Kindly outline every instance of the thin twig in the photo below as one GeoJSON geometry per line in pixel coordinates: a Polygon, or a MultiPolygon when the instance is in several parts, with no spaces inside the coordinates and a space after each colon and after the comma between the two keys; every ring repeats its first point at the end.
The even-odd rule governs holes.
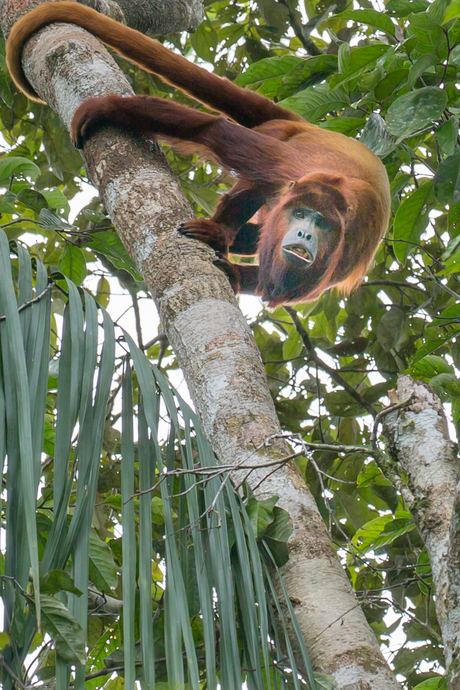
{"type": "Polygon", "coordinates": [[[337,383],[357,402],[369,412],[374,418],[377,413],[373,406],[360,395],[341,375],[337,370],[331,367],[319,358],[306,330],[303,325],[296,311],[289,307],[284,307],[290,316],[307,352],[308,360],[311,361],[324,371],[337,383]]]}

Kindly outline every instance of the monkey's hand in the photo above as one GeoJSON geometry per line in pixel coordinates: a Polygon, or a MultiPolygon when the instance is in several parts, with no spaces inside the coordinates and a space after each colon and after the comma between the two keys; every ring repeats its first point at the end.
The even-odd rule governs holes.
{"type": "Polygon", "coordinates": [[[219,254],[226,255],[228,250],[228,245],[226,237],[220,225],[210,219],[198,218],[181,223],[178,230],[181,234],[192,239],[195,239],[205,243],[213,249],[219,254]]]}
{"type": "Polygon", "coordinates": [[[227,259],[228,244],[226,236],[220,225],[209,219],[198,218],[181,223],[178,230],[181,234],[192,239],[200,240],[216,251],[217,255],[214,262],[227,276],[235,293],[239,293],[239,275],[237,267],[227,259]]]}

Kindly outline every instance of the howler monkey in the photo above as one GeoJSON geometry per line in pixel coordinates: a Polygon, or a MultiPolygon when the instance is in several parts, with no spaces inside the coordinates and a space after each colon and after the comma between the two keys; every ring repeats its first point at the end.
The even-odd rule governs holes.
{"type": "Polygon", "coordinates": [[[335,286],[347,294],[360,283],[386,230],[390,207],[389,185],[385,169],[380,160],[364,145],[339,133],[321,129],[255,92],[242,88],[199,67],[142,34],[75,2],[53,2],[38,6],[13,25],[7,44],[7,63],[14,82],[31,99],[40,100],[26,78],[20,63],[24,44],[34,32],[53,22],[68,22],[86,29],[120,54],[228,117],[212,115],[159,98],[142,96],[122,97],[113,95],[90,98],[76,110],[70,133],[79,148],[97,130],[106,125],[118,126],[143,135],[159,135],[171,140],[190,142],[207,156],[226,168],[235,171],[239,178],[232,190],[221,199],[212,218],[187,221],[181,228],[183,234],[207,243],[220,254],[222,267],[230,274],[234,290],[263,296],[270,306],[303,302],[315,299],[326,289],[335,286]],[[242,265],[229,262],[228,254],[258,255],[259,265],[242,265]]]}

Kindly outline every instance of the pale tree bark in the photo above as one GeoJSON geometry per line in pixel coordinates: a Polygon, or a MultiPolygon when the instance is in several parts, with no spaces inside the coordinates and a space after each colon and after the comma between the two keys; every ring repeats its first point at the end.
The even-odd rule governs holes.
{"type": "MultiPolygon", "coordinates": [[[[268,387],[260,355],[250,330],[239,308],[225,275],[213,265],[214,253],[204,245],[182,237],[174,230],[179,223],[191,215],[191,210],[156,144],[108,129],[93,137],[83,151],[88,174],[97,187],[120,237],[139,268],[156,303],[164,329],[177,356],[205,430],[221,462],[234,466],[245,463],[259,466],[247,477],[260,498],[279,494],[279,504],[291,514],[294,528],[289,561],[282,573],[312,660],[318,671],[334,676],[336,690],[391,690],[399,687],[385,661],[339,561],[313,498],[295,468],[285,463],[273,474],[273,467],[263,468],[265,462],[288,456],[291,451],[282,439],[267,441],[281,432],[268,387]]],[[[130,95],[131,90],[124,76],[98,41],[76,27],[57,25],[45,29],[30,41],[25,51],[23,64],[26,74],[41,97],[55,109],[68,128],[75,108],[87,97],[107,93],[130,95]]],[[[9,26],[13,15],[14,0],[10,0],[8,15],[9,26]]],[[[26,4],[21,0],[17,15],[24,13],[26,4]]]]}
{"type": "Polygon", "coordinates": [[[436,609],[444,644],[449,690],[459,690],[460,686],[460,518],[460,505],[459,462],[455,447],[450,439],[445,415],[440,400],[427,385],[414,380],[409,376],[400,376],[398,383],[397,394],[401,402],[411,399],[410,405],[386,417],[384,431],[389,441],[390,451],[407,478],[407,485],[404,491],[404,498],[426,547],[431,562],[433,581],[436,593],[436,609]]]}

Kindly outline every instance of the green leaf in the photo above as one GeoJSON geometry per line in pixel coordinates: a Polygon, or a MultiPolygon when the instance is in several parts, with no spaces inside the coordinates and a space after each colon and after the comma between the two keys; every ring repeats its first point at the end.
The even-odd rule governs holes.
{"type": "Polygon", "coordinates": [[[278,496],[274,496],[262,501],[261,502],[252,497],[248,502],[246,510],[251,522],[252,529],[255,536],[258,539],[262,538],[268,527],[274,520],[274,511],[275,505],[279,497],[278,496]]]}
{"type": "Polygon", "coordinates": [[[12,214],[18,212],[14,205],[16,200],[16,196],[12,191],[7,191],[0,199],[0,213],[12,214]]]}
{"type": "Polygon", "coordinates": [[[340,87],[329,91],[326,85],[320,85],[316,87],[311,87],[294,96],[286,99],[280,102],[281,106],[293,110],[303,116],[308,122],[315,123],[328,113],[335,110],[340,110],[349,104],[349,96],[344,88],[340,87]]]}
{"type": "Polygon", "coordinates": [[[433,181],[435,195],[438,201],[442,204],[455,204],[460,201],[460,149],[457,152],[442,161],[439,166],[433,181]]]}
{"type": "Polygon", "coordinates": [[[409,70],[406,68],[401,68],[388,73],[376,86],[374,92],[376,99],[380,101],[383,100],[394,92],[397,88],[401,86],[407,81],[409,74],[409,70]]]}
{"type": "Polygon", "coordinates": [[[124,247],[118,235],[113,231],[97,232],[91,236],[91,242],[89,245],[90,249],[107,257],[110,262],[117,268],[128,271],[132,275],[134,279],[140,282],[142,278],[137,270],[136,266],[124,247]]]}
{"type": "Polygon", "coordinates": [[[430,181],[421,185],[408,196],[404,200],[396,212],[393,225],[394,249],[395,255],[402,265],[404,265],[407,257],[413,247],[411,243],[418,242],[421,233],[425,228],[429,221],[427,206],[430,195],[432,191],[432,182],[430,181]]]}
{"type": "Polygon", "coordinates": [[[441,116],[447,104],[447,95],[445,91],[437,87],[425,87],[418,90],[403,95],[396,99],[387,111],[386,120],[388,130],[390,133],[403,139],[409,136],[431,124],[441,116]]]}
{"type": "Polygon", "coordinates": [[[361,134],[360,141],[377,155],[383,157],[384,157],[393,151],[396,145],[393,139],[389,134],[386,128],[383,118],[378,113],[372,113],[367,122],[361,134]]]}
{"type": "Polygon", "coordinates": [[[358,130],[362,129],[365,121],[363,118],[357,117],[333,117],[323,122],[321,122],[319,126],[323,129],[339,132],[349,136],[354,136],[358,130]]]}
{"type": "Polygon", "coordinates": [[[35,190],[28,188],[24,188],[19,191],[17,195],[17,201],[23,205],[37,213],[40,213],[41,210],[48,207],[47,199],[40,193],[35,190]]]}
{"type": "Polygon", "coordinates": [[[190,42],[196,53],[199,57],[209,62],[213,63],[216,56],[216,50],[218,43],[218,36],[210,21],[206,18],[204,22],[202,22],[196,31],[190,35],[190,42]]]}
{"type": "Polygon", "coordinates": [[[408,30],[408,33],[416,36],[417,40],[416,48],[419,54],[432,53],[439,54],[440,48],[447,48],[446,38],[442,27],[426,13],[411,14],[409,18],[410,22],[408,30]]]}
{"type": "Polygon", "coordinates": [[[444,679],[438,676],[436,676],[422,682],[414,687],[413,690],[440,690],[440,684],[444,679]]]}
{"type": "Polygon", "coordinates": [[[459,117],[452,117],[441,125],[436,131],[436,135],[437,141],[441,150],[445,155],[450,156],[454,154],[457,138],[459,126],[459,117]]]}
{"type": "Polygon", "coordinates": [[[118,583],[118,576],[117,567],[113,559],[112,553],[108,545],[100,539],[93,529],[91,530],[89,541],[89,579],[102,591],[106,591],[116,588],[118,583]]]}
{"type": "Polygon", "coordinates": [[[40,173],[40,168],[35,163],[24,157],[8,156],[0,160],[0,183],[4,183],[5,181],[9,180],[11,176],[35,179],[40,173]]]}
{"type": "Polygon", "coordinates": [[[454,368],[442,357],[430,354],[424,357],[415,363],[411,369],[412,372],[418,376],[422,376],[430,378],[441,373],[454,373],[454,368]]]}
{"type": "Polygon", "coordinates": [[[388,15],[373,9],[365,9],[361,10],[348,10],[336,15],[335,19],[351,20],[377,28],[386,33],[394,36],[395,32],[395,26],[388,15]]]}
{"type": "Polygon", "coordinates": [[[448,6],[444,16],[444,23],[446,23],[453,19],[460,17],[460,0],[451,0],[448,6]]]}
{"type": "Polygon", "coordinates": [[[308,58],[303,60],[298,64],[293,66],[293,68],[282,77],[282,85],[276,95],[280,100],[293,94],[297,91],[314,85],[324,80],[329,75],[336,72],[338,64],[337,60],[337,56],[325,54],[308,58]]]}
{"type": "Polygon", "coordinates": [[[44,574],[40,579],[40,586],[42,594],[55,594],[62,591],[70,592],[78,596],[82,595],[82,593],[74,584],[73,580],[67,572],[63,570],[55,569],[44,574]]]}
{"type": "Polygon", "coordinates": [[[435,65],[439,62],[439,58],[435,54],[431,53],[427,53],[419,57],[411,66],[409,70],[408,84],[411,88],[415,83],[416,81],[426,70],[435,65]]]}
{"type": "MultiPolygon", "coordinates": [[[[248,67],[246,71],[238,76],[235,81],[240,86],[256,90],[270,98],[273,98],[281,85],[283,78],[287,78],[293,69],[311,61],[291,55],[285,55],[285,56],[266,58],[253,63],[248,67]]],[[[335,59],[336,64],[338,59],[335,59]]]]}
{"type": "Polygon", "coordinates": [[[59,262],[59,270],[65,275],[73,281],[76,285],[80,285],[83,281],[87,274],[85,257],[81,249],[71,244],[66,244],[60,261],[59,262]]]}
{"type": "Polygon", "coordinates": [[[59,659],[66,663],[78,665],[84,665],[86,661],[85,642],[83,630],[77,621],[71,614],[64,604],[54,597],[49,595],[41,595],[42,626],[44,630],[49,633],[55,643],[56,653],[59,659]]]}
{"type": "Polygon", "coordinates": [[[61,218],[47,208],[40,209],[39,218],[40,220],[47,229],[52,230],[56,230],[62,232],[66,232],[71,230],[75,228],[75,226],[69,224],[61,218]]]}
{"type": "Polygon", "coordinates": [[[48,203],[49,207],[56,210],[64,210],[67,216],[70,211],[69,201],[63,193],[59,188],[55,187],[55,188],[48,190],[42,190],[41,192],[44,197],[48,203]]]}
{"type": "Polygon", "coordinates": [[[415,530],[415,525],[412,517],[409,512],[402,511],[398,511],[395,517],[384,515],[378,517],[364,524],[361,528],[357,530],[352,540],[352,544],[358,547],[360,553],[365,553],[369,550],[373,550],[392,543],[401,536],[415,530]]]}
{"type": "Polygon", "coordinates": [[[390,351],[396,348],[403,333],[406,321],[405,311],[395,306],[389,309],[381,318],[377,327],[377,338],[385,351],[390,351]]]}
{"type": "Polygon", "coordinates": [[[424,12],[429,6],[428,0],[390,0],[386,5],[387,13],[391,13],[394,17],[405,17],[413,13],[424,12]]]}
{"type": "Polygon", "coordinates": [[[291,360],[299,356],[303,349],[303,344],[295,328],[291,328],[288,335],[287,339],[283,342],[283,359],[287,360],[291,360]]]}
{"type": "Polygon", "coordinates": [[[288,561],[289,557],[289,553],[287,543],[292,533],[293,529],[289,513],[276,505],[273,512],[275,518],[267,528],[263,539],[269,548],[271,553],[275,560],[276,564],[280,567],[288,561]]]}
{"type": "Polygon", "coordinates": [[[96,298],[97,302],[106,309],[110,300],[111,290],[110,282],[103,275],[99,280],[97,285],[96,298]]]}
{"type": "Polygon", "coordinates": [[[334,87],[351,79],[356,78],[373,67],[376,61],[391,50],[386,44],[374,44],[361,47],[353,48],[350,53],[346,70],[343,74],[333,77],[331,82],[334,87]]]}

